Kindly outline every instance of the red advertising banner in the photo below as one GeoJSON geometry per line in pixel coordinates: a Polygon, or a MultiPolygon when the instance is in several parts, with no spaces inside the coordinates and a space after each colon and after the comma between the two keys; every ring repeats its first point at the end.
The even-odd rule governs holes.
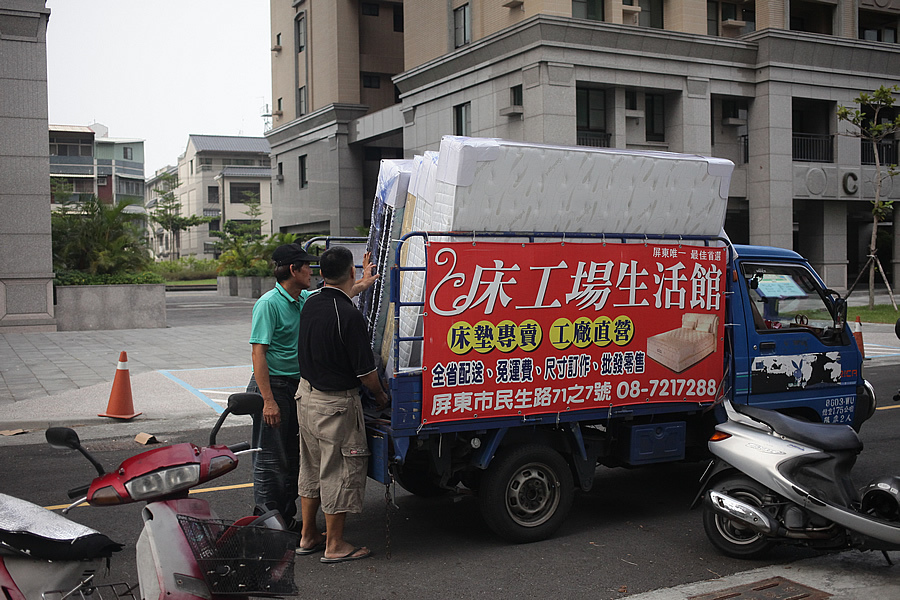
{"type": "Polygon", "coordinates": [[[429,243],[424,320],[423,419],[424,423],[560,412],[646,402],[713,401],[723,374],[722,340],[723,336],[725,249],[676,244],[550,243],[467,242],[429,243]]]}

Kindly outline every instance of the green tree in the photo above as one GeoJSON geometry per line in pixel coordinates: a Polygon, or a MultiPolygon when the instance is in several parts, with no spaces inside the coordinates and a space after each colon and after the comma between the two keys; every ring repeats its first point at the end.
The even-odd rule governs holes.
{"type": "Polygon", "coordinates": [[[242,213],[250,218],[246,220],[229,220],[224,223],[221,231],[212,231],[209,235],[219,238],[215,244],[220,252],[219,261],[219,272],[224,275],[261,276],[270,274],[271,270],[269,261],[274,248],[261,232],[262,222],[260,218],[262,211],[260,207],[259,194],[252,192],[244,192],[246,210],[242,213]]]}
{"type": "Polygon", "coordinates": [[[54,203],[61,204],[70,199],[74,192],[74,186],[63,178],[53,177],[51,179],[51,199],[54,203]]]}
{"type": "Polygon", "coordinates": [[[175,260],[179,258],[180,246],[180,232],[201,224],[210,222],[214,218],[195,215],[183,216],[181,213],[182,205],[175,195],[175,190],[180,184],[177,174],[165,174],[160,177],[158,185],[154,190],[159,196],[155,206],[149,217],[152,222],[157,224],[163,229],[169,233],[168,244],[168,250],[169,260],[175,260]]]}
{"type": "Polygon", "coordinates": [[[869,308],[874,309],[874,289],[876,264],[890,295],[893,306],[897,309],[891,290],[876,252],[878,223],[884,220],[892,211],[892,201],[882,201],[882,185],[885,180],[898,174],[897,164],[882,164],[881,148],[885,139],[891,137],[900,130],[900,114],[894,114],[895,96],[900,93],[900,85],[886,86],[882,85],[872,93],[861,92],[853,101],[858,108],[850,108],[840,105],[837,111],[838,120],[849,123],[852,130],[844,134],[859,138],[862,145],[871,144],[875,162],[874,186],[874,198],[872,205],[873,226],[869,246],[868,276],[869,292],[869,308]]]}
{"type": "Polygon", "coordinates": [[[63,202],[62,206],[51,214],[54,269],[60,272],[77,271],[97,275],[131,273],[143,270],[151,262],[143,233],[143,214],[129,209],[140,204],[126,199],[113,205],[103,203],[95,196],[90,196],[83,200],[74,199],[63,202]]]}

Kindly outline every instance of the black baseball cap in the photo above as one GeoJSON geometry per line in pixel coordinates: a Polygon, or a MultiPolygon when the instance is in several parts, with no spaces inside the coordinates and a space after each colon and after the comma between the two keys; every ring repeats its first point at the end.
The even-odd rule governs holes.
{"type": "Polygon", "coordinates": [[[318,263],[319,258],[306,252],[300,244],[295,243],[278,246],[272,254],[272,259],[277,267],[301,262],[314,263],[318,263]]]}

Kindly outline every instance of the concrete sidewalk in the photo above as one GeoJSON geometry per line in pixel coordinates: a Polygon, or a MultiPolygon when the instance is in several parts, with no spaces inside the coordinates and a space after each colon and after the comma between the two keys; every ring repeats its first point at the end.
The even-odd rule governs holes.
{"type": "MultiPolygon", "coordinates": [[[[108,331],[0,334],[0,429],[42,429],[50,425],[92,426],[115,425],[106,434],[115,435],[133,430],[159,432],[197,426],[207,419],[215,419],[229,393],[244,390],[250,375],[250,347],[248,341],[253,300],[216,296],[214,292],[167,292],[167,328],[108,331]],[[126,351],[133,395],[134,411],[144,413],[129,423],[97,416],[106,411],[120,351],[126,351]]],[[[27,435],[0,438],[0,443],[36,443],[27,435]]]]}

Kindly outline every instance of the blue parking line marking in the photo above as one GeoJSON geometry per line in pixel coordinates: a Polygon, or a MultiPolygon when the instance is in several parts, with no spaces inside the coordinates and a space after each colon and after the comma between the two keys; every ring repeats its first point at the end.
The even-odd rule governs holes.
{"type": "MultiPolygon", "coordinates": [[[[157,371],[184,388],[193,394],[213,409],[217,414],[221,414],[225,410],[222,406],[212,400],[200,391],[184,381],[173,375],[170,371],[161,370],[157,371]]],[[[185,369],[188,370],[203,370],[201,369],[185,369]]]]}

